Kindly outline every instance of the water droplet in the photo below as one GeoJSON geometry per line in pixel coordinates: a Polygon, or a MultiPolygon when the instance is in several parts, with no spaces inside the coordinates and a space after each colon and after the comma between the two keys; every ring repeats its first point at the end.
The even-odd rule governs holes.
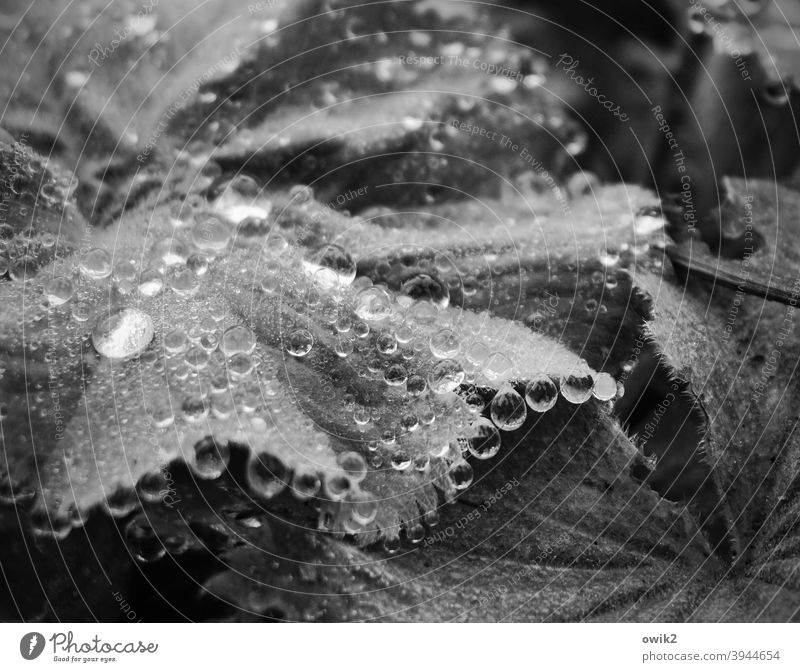
{"type": "Polygon", "coordinates": [[[74,286],[69,278],[61,276],[57,276],[47,281],[44,287],[44,291],[45,297],[51,306],[59,306],[69,301],[74,296],[74,286]]]}
{"type": "Polygon", "coordinates": [[[210,436],[199,441],[194,448],[194,459],[190,465],[194,473],[201,479],[212,480],[219,478],[226,471],[230,458],[230,449],[227,443],[219,444],[210,436]]]}
{"type": "Polygon", "coordinates": [[[289,471],[280,459],[268,453],[252,454],[247,465],[247,478],[250,488],[263,498],[273,498],[282,492],[288,484],[289,471]]]}
{"type": "Polygon", "coordinates": [[[402,295],[407,296],[417,301],[424,302],[428,302],[442,309],[447,307],[450,302],[450,293],[446,284],[440,280],[428,274],[421,273],[402,283],[400,291],[402,295]]]}
{"type": "Polygon", "coordinates": [[[163,338],[163,343],[165,351],[169,354],[178,354],[185,351],[188,346],[188,338],[184,330],[180,328],[177,328],[167,333],[163,338]]]}
{"type": "Polygon", "coordinates": [[[139,480],[137,484],[137,490],[142,500],[152,503],[159,501],[168,494],[170,494],[170,486],[164,473],[160,470],[143,475],[139,480]]]}
{"type": "Polygon", "coordinates": [[[609,401],[614,399],[617,394],[617,383],[613,377],[610,374],[603,372],[596,374],[594,381],[593,395],[601,401],[609,401]]]}
{"type": "Polygon", "coordinates": [[[384,549],[387,553],[392,554],[396,553],[401,549],[402,543],[398,535],[397,537],[390,537],[385,539],[383,545],[384,549]]]}
{"type": "Polygon", "coordinates": [[[111,276],[112,268],[111,257],[105,250],[98,248],[94,248],[85,253],[80,260],[79,269],[82,274],[90,278],[97,279],[103,279],[111,276]]]}
{"type": "Polygon", "coordinates": [[[560,390],[563,397],[572,404],[580,404],[585,402],[591,397],[594,384],[593,376],[587,372],[581,371],[573,371],[562,376],[560,383],[560,390]]]}
{"type": "Polygon", "coordinates": [[[209,356],[207,352],[200,347],[194,346],[189,349],[184,356],[185,363],[194,370],[200,370],[207,367],[209,363],[209,356]]]}
{"type": "Polygon", "coordinates": [[[356,275],[356,265],[350,254],[341,246],[334,244],[329,244],[314,252],[304,263],[307,271],[314,276],[315,282],[326,290],[348,286],[352,283],[356,275]]]}
{"type": "Polygon", "coordinates": [[[314,343],[314,338],[310,331],[304,328],[298,328],[289,333],[286,339],[285,346],[288,353],[296,357],[305,357],[311,350],[314,343]]]}
{"type": "Polygon", "coordinates": [[[457,356],[461,348],[461,341],[457,334],[451,329],[442,329],[430,337],[430,351],[436,357],[442,359],[451,359],[457,356]]]}
{"type": "Polygon", "coordinates": [[[292,186],[289,191],[289,195],[294,204],[302,204],[307,203],[314,199],[314,192],[312,187],[305,185],[300,184],[292,186]]]}
{"type": "Polygon", "coordinates": [[[201,251],[213,254],[218,253],[225,250],[229,243],[232,237],[232,231],[230,225],[219,217],[211,216],[199,218],[192,230],[191,240],[195,247],[201,251]]]}
{"type": "Polygon", "coordinates": [[[369,524],[376,518],[378,511],[378,501],[370,493],[362,491],[358,493],[351,493],[349,497],[351,504],[351,516],[355,522],[364,526],[369,524]]]}
{"type": "Polygon", "coordinates": [[[95,348],[100,355],[113,359],[126,359],[138,356],[147,348],[154,336],[154,325],[149,315],[135,308],[125,308],[98,322],[92,333],[92,341],[95,348]]]}
{"type": "Polygon", "coordinates": [[[408,470],[412,462],[412,458],[407,452],[399,450],[392,453],[390,462],[393,469],[397,471],[404,471],[408,470]]]}
{"type": "Polygon", "coordinates": [[[644,207],[637,212],[634,219],[634,230],[635,234],[644,236],[652,234],[665,228],[666,222],[659,207],[644,207]]]}
{"type": "Polygon", "coordinates": [[[524,423],[527,416],[527,407],[523,398],[512,387],[508,386],[500,390],[493,399],[490,405],[490,411],[491,419],[498,428],[503,431],[513,431],[521,427],[524,423]]]}
{"type": "Polygon", "coordinates": [[[372,286],[362,290],[356,295],[355,299],[354,312],[360,319],[370,322],[379,322],[388,319],[392,314],[392,308],[391,299],[388,293],[380,287],[372,286]]]}
{"type": "Polygon", "coordinates": [[[271,209],[271,203],[263,197],[258,182],[248,175],[239,174],[228,180],[224,180],[216,186],[215,191],[218,195],[212,201],[213,210],[236,225],[248,219],[252,218],[263,220],[267,218],[271,209]]]}
{"type": "Polygon", "coordinates": [[[432,391],[436,394],[443,394],[454,391],[464,382],[465,374],[459,363],[453,360],[448,359],[437,362],[430,371],[428,378],[428,383],[432,391]]]}
{"type": "Polygon", "coordinates": [[[498,453],[501,446],[501,436],[496,426],[488,419],[484,417],[478,417],[471,424],[466,438],[469,452],[475,457],[483,460],[492,458],[498,453]]]}
{"type": "Polygon", "coordinates": [[[244,353],[238,353],[227,359],[227,367],[228,371],[234,379],[241,379],[250,375],[253,371],[255,367],[255,363],[251,355],[244,353]]]}
{"type": "Polygon", "coordinates": [[[189,256],[186,262],[187,267],[197,276],[200,277],[204,276],[208,272],[209,266],[209,260],[204,254],[194,253],[189,256]]]}
{"type": "Polygon", "coordinates": [[[615,266],[619,263],[620,259],[619,253],[615,250],[608,249],[604,249],[599,251],[599,259],[600,263],[607,268],[610,268],[615,266]]]}
{"type": "Polygon", "coordinates": [[[491,381],[505,379],[510,375],[513,368],[513,364],[508,356],[499,352],[490,354],[483,364],[483,372],[486,378],[491,381]]]}
{"type": "Polygon", "coordinates": [[[337,461],[341,469],[346,472],[349,478],[355,482],[360,482],[366,477],[367,469],[366,463],[362,455],[354,451],[349,451],[338,455],[337,461]]]}
{"type": "Polygon", "coordinates": [[[155,297],[163,291],[164,287],[164,281],[162,275],[155,269],[145,269],[140,275],[138,285],[138,290],[141,295],[147,297],[155,297]]]}
{"type": "Polygon", "coordinates": [[[317,473],[305,466],[296,468],[292,481],[291,489],[295,497],[301,500],[305,500],[315,496],[318,492],[322,483],[317,473]]]}
{"type": "Polygon", "coordinates": [[[328,476],[324,483],[325,494],[333,501],[340,501],[345,498],[352,488],[352,484],[349,478],[345,475],[340,475],[336,475],[328,476]]]}
{"type": "Polygon", "coordinates": [[[145,515],[139,515],[128,523],[125,529],[125,537],[128,545],[136,560],[142,563],[150,563],[155,562],[163,558],[166,554],[166,550],[163,544],[153,529],[145,515]]]}
{"type": "Polygon", "coordinates": [[[384,376],[384,380],[388,386],[402,386],[407,380],[407,372],[404,366],[400,364],[392,364],[385,369],[384,376]]]}
{"type": "Polygon", "coordinates": [[[548,411],[555,405],[558,395],[558,387],[550,377],[545,374],[537,374],[527,383],[525,396],[528,406],[533,410],[540,413],[548,411]]]}
{"type": "Polygon", "coordinates": [[[188,396],[183,401],[181,406],[184,418],[189,422],[198,422],[208,416],[208,406],[203,398],[195,396],[188,396]]]}
{"type": "Polygon", "coordinates": [[[186,245],[173,237],[165,237],[155,242],[151,250],[151,258],[158,270],[164,271],[170,267],[185,264],[189,252],[186,245]]]}
{"type": "Polygon", "coordinates": [[[389,332],[382,332],[376,340],[376,347],[379,352],[384,355],[392,355],[397,349],[397,342],[393,333],[389,332]]]}
{"type": "Polygon", "coordinates": [[[473,481],[474,475],[472,467],[466,461],[460,460],[452,464],[448,472],[449,479],[455,489],[460,490],[466,489],[473,481]]]}
{"type": "Polygon", "coordinates": [[[256,337],[252,330],[243,325],[237,325],[227,329],[223,334],[220,349],[228,358],[238,353],[252,354],[256,346],[256,337]]]}
{"type": "Polygon", "coordinates": [[[407,392],[413,397],[418,397],[424,393],[427,388],[427,384],[424,378],[418,375],[413,375],[408,378],[406,385],[407,392]]]}
{"type": "Polygon", "coordinates": [[[179,296],[192,296],[198,292],[200,285],[200,279],[188,268],[186,267],[177,268],[170,274],[169,281],[170,288],[179,296]]]}

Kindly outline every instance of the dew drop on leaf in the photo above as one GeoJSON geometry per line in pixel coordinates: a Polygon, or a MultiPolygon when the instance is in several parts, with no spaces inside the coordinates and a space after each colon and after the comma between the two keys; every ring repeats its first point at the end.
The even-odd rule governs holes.
{"type": "Polygon", "coordinates": [[[382,288],[373,286],[365,288],[358,293],[355,298],[354,312],[360,319],[369,322],[380,322],[389,318],[392,313],[391,299],[388,293],[382,288]]]}
{"type": "Polygon", "coordinates": [[[543,413],[553,408],[556,403],[558,396],[558,386],[550,377],[545,374],[538,374],[531,379],[526,386],[525,398],[528,405],[533,411],[543,413]]]}
{"type": "Polygon", "coordinates": [[[313,336],[310,331],[304,328],[299,328],[290,332],[286,338],[285,345],[287,352],[294,357],[304,357],[310,352],[313,346],[314,342],[313,336]]]}
{"type": "Polygon", "coordinates": [[[238,325],[227,328],[223,334],[220,349],[226,356],[230,357],[238,353],[252,354],[256,346],[256,338],[254,332],[249,328],[243,325],[238,325]]]}
{"type": "Polygon", "coordinates": [[[469,452],[475,457],[483,460],[492,458],[498,453],[501,446],[501,436],[496,426],[488,419],[484,417],[479,417],[469,425],[467,441],[469,452]]]}
{"type": "Polygon", "coordinates": [[[436,394],[444,394],[455,391],[464,381],[465,375],[464,370],[458,362],[450,359],[446,359],[438,362],[432,368],[428,377],[428,382],[431,390],[436,394]]]}
{"type": "Polygon", "coordinates": [[[472,467],[465,460],[459,460],[452,464],[448,472],[448,477],[453,486],[457,490],[462,490],[467,488],[472,483],[474,475],[472,467]]]}
{"type": "Polygon", "coordinates": [[[497,392],[490,405],[490,413],[492,421],[501,431],[514,431],[523,425],[527,416],[527,407],[523,398],[511,386],[506,386],[497,392]]]}
{"type": "Polygon", "coordinates": [[[64,304],[70,300],[74,294],[74,286],[72,282],[68,277],[58,276],[47,281],[44,286],[44,294],[47,301],[51,306],[59,306],[64,304]]]}
{"type": "Polygon", "coordinates": [[[593,394],[599,401],[609,401],[614,399],[617,394],[617,384],[615,380],[610,374],[603,372],[596,374],[594,381],[593,394]]]}
{"type": "Polygon", "coordinates": [[[92,342],[94,347],[99,354],[110,359],[126,359],[138,356],[148,347],[154,336],[154,325],[149,315],[135,308],[125,308],[98,322],[92,332],[92,342]]]}
{"type": "Polygon", "coordinates": [[[572,404],[580,404],[585,402],[592,396],[592,392],[594,385],[594,381],[592,375],[583,371],[573,371],[562,376],[560,382],[560,390],[563,397],[572,404]]]}
{"type": "Polygon", "coordinates": [[[108,252],[99,248],[95,248],[88,251],[81,259],[78,267],[80,272],[87,277],[94,279],[103,279],[109,277],[112,271],[112,267],[111,258],[108,252]]]}
{"type": "Polygon", "coordinates": [[[451,359],[455,357],[459,354],[461,347],[461,341],[457,334],[451,329],[442,329],[431,336],[429,345],[431,353],[436,357],[442,359],[451,359]]]}
{"type": "Polygon", "coordinates": [[[289,471],[280,459],[268,453],[251,454],[248,461],[246,475],[249,486],[257,495],[267,499],[275,497],[285,489],[289,476],[289,471]]]}
{"type": "Polygon", "coordinates": [[[142,563],[150,563],[155,562],[163,558],[166,554],[166,550],[163,544],[154,531],[144,515],[139,515],[128,523],[125,529],[125,537],[128,545],[136,560],[142,563]]]}

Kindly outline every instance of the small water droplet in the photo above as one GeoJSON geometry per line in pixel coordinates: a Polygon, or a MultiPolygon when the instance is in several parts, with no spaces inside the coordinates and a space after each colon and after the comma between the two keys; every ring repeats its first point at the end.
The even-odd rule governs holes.
{"type": "Polygon", "coordinates": [[[314,338],[310,331],[304,328],[299,328],[290,332],[286,338],[285,345],[287,352],[294,357],[305,357],[311,350],[314,343],[314,338]]]}

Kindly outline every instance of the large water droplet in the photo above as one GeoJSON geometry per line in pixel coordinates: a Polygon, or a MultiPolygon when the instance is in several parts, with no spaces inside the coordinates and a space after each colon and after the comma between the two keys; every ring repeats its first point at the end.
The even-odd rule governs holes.
{"type": "Polygon", "coordinates": [[[436,357],[442,359],[451,359],[459,354],[461,347],[461,341],[457,334],[451,329],[442,329],[431,336],[429,344],[431,353],[436,357]]]}
{"type": "Polygon", "coordinates": [[[491,418],[494,423],[500,430],[507,431],[513,431],[521,427],[524,423],[527,416],[527,407],[524,399],[511,387],[508,386],[500,390],[493,399],[490,406],[490,412],[491,418]]]}
{"type": "Polygon", "coordinates": [[[138,356],[147,348],[154,336],[154,325],[149,315],[135,308],[125,308],[98,322],[92,333],[92,343],[99,354],[110,359],[126,359],[138,356]]]}
{"type": "Polygon", "coordinates": [[[501,446],[501,436],[496,426],[488,419],[483,417],[479,417],[470,425],[467,438],[468,449],[471,454],[477,458],[483,460],[492,458],[498,453],[501,446]]]}
{"type": "Polygon", "coordinates": [[[356,275],[356,265],[350,254],[342,247],[336,244],[328,244],[318,250],[308,257],[304,263],[307,272],[313,275],[315,282],[325,289],[333,289],[347,286],[352,283],[356,275]]]}
{"type": "Polygon", "coordinates": [[[558,387],[550,377],[545,374],[538,374],[531,379],[526,387],[526,401],[529,407],[533,410],[540,413],[548,411],[555,405],[558,395],[558,387]]]}
{"type": "Polygon", "coordinates": [[[433,276],[428,274],[420,273],[409,279],[404,282],[401,287],[401,294],[412,298],[418,301],[429,302],[440,308],[445,308],[449,305],[450,299],[450,293],[446,284],[433,276]]]}
{"type": "Polygon", "coordinates": [[[251,488],[260,496],[268,499],[276,496],[286,488],[288,482],[289,471],[280,459],[267,453],[253,454],[249,459],[246,473],[248,482],[251,488]]]}
{"type": "Polygon", "coordinates": [[[594,385],[594,381],[592,375],[585,371],[572,371],[562,376],[560,382],[560,390],[563,397],[572,404],[580,404],[585,402],[592,396],[592,392],[594,385]]]}
{"type": "Polygon", "coordinates": [[[74,296],[74,287],[72,282],[68,277],[58,276],[47,281],[44,287],[44,291],[45,297],[51,306],[59,306],[69,301],[74,296]]]}
{"type": "Polygon", "coordinates": [[[467,488],[472,482],[474,475],[472,467],[466,461],[460,460],[452,464],[448,472],[448,476],[453,486],[456,490],[462,490],[467,488]]]}
{"type": "Polygon", "coordinates": [[[296,357],[305,357],[311,350],[314,343],[314,338],[310,331],[304,328],[299,328],[290,332],[286,339],[285,346],[288,353],[296,357]]]}
{"type": "Polygon", "coordinates": [[[447,359],[438,362],[434,365],[429,374],[428,379],[429,386],[432,391],[437,394],[443,394],[454,391],[464,382],[465,374],[463,369],[459,363],[453,360],[447,359]]]}
{"type": "Polygon", "coordinates": [[[203,479],[211,480],[219,478],[226,471],[230,456],[230,449],[227,443],[221,444],[217,443],[213,438],[209,436],[199,441],[194,448],[194,459],[190,465],[194,473],[199,477],[203,479]]]}
{"type": "Polygon", "coordinates": [[[145,515],[139,515],[128,523],[125,529],[125,537],[129,547],[137,561],[144,563],[149,563],[158,561],[166,555],[166,550],[163,544],[153,529],[145,515]]]}
{"type": "Polygon", "coordinates": [[[232,237],[232,231],[230,225],[219,217],[211,216],[207,216],[198,219],[192,230],[192,243],[201,251],[212,254],[224,251],[228,245],[232,237]]]}
{"type": "Polygon", "coordinates": [[[107,251],[99,248],[94,248],[85,253],[81,258],[78,267],[81,273],[88,277],[95,279],[103,279],[109,277],[112,271],[112,266],[111,257],[107,251]]]}
{"type": "Polygon", "coordinates": [[[220,350],[228,357],[241,352],[242,353],[251,354],[256,346],[256,337],[252,330],[243,325],[237,325],[229,328],[224,332],[220,346],[220,350]]]}
{"type": "Polygon", "coordinates": [[[594,396],[601,401],[609,401],[614,399],[617,394],[617,384],[615,380],[609,373],[601,372],[595,376],[593,391],[594,396]]]}
{"type": "Polygon", "coordinates": [[[379,322],[388,319],[392,314],[392,305],[390,296],[385,290],[379,287],[373,286],[362,290],[355,296],[354,312],[361,319],[370,322],[379,322]]]}

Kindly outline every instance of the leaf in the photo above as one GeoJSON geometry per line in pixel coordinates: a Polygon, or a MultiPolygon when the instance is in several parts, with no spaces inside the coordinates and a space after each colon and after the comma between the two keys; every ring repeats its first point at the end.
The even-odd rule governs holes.
{"type": "MultiPolygon", "coordinates": [[[[357,63],[411,45],[416,53],[437,55],[463,27],[463,17],[419,14],[415,3],[402,3],[383,16],[376,5],[336,9],[349,48],[323,46],[318,55],[297,56],[330,32],[330,14],[309,8],[208,91],[224,99],[198,141],[187,145],[184,130],[209,111],[199,99],[165,132],[158,149],[175,168],[154,161],[132,179],[142,190],[128,203],[103,212],[103,228],[82,225],[60,254],[31,255],[30,272],[13,274],[0,284],[3,416],[1,477],[4,511],[21,520],[22,539],[56,551],[113,532],[121,533],[134,566],[124,568],[130,603],[148,617],[202,620],[685,620],[794,618],[800,600],[793,582],[796,471],[789,409],[751,413],[738,380],[739,349],[762,327],[742,321],[737,345],[701,326],[725,323],[719,293],[693,286],[691,297],[665,264],[664,220],[653,193],[624,185],[586,188],[561,181],[581,143],[552,101],[497,80],[441,66],[412,84],[357,63]],[[549,157],[533,167],[517,152],[450,133],[433,151],[466,154],[461,171],[429,160],[432,129],[460,118],[481,128],[489,119],[510,137],[523,128],[533,156],[549,157]],[[275,133],[314,103],[309,90],[280,93],[290,74],[331,82],[331,66],[355,69],[350,90],[317,118],[286,143],[274,142],[275,133]],[[553,108],[542,126],[519,122],[514,108],[535,114],[553,108]],[[573,148],[562,152],[542,131],[560,131],[573,148]],[[417,85],[434,104],[419,115],[417,85]],[[274,57],[275,72],[250,70],[274,57]],[[246,167],[260,179],[226,172],[246,167]],[[393,23],[423,35],[386,30],[393,23]],[[273,181],[276,166],[296,164],[273,181]],[[482,100],[461,110],[465,95],[482,100]]],[[[519,47],[474,36],[466,50],[483,62],[537,74],[519,47]]],[[[19,267],[21,233],[34,240],[51,231],[59,210],[54,206],[12,230],[11,262],[19,267]]],[[[38,612],[42,620],[77,615],[60,601],[38,612]]],[[[715,252],[729,257],[739,249],[735,230],[715,252]]],[[[761,246],[766,275],[783,248],[761,246]]],[[[87,599],[107,605],[97,582],[87,583],[87,599]]],[[[52,592],[67,585],[55,562],[52,592]]],[[[761,357],[776,327],[756,340],[761,357]]],[[[112,543],[102,554],[117,560],[121,549],[112,543]]],[[[758,235],[772,242],[768,218],[758,235]]],[[[6,146],[3,178],[12,164],[6,146]]]]}

